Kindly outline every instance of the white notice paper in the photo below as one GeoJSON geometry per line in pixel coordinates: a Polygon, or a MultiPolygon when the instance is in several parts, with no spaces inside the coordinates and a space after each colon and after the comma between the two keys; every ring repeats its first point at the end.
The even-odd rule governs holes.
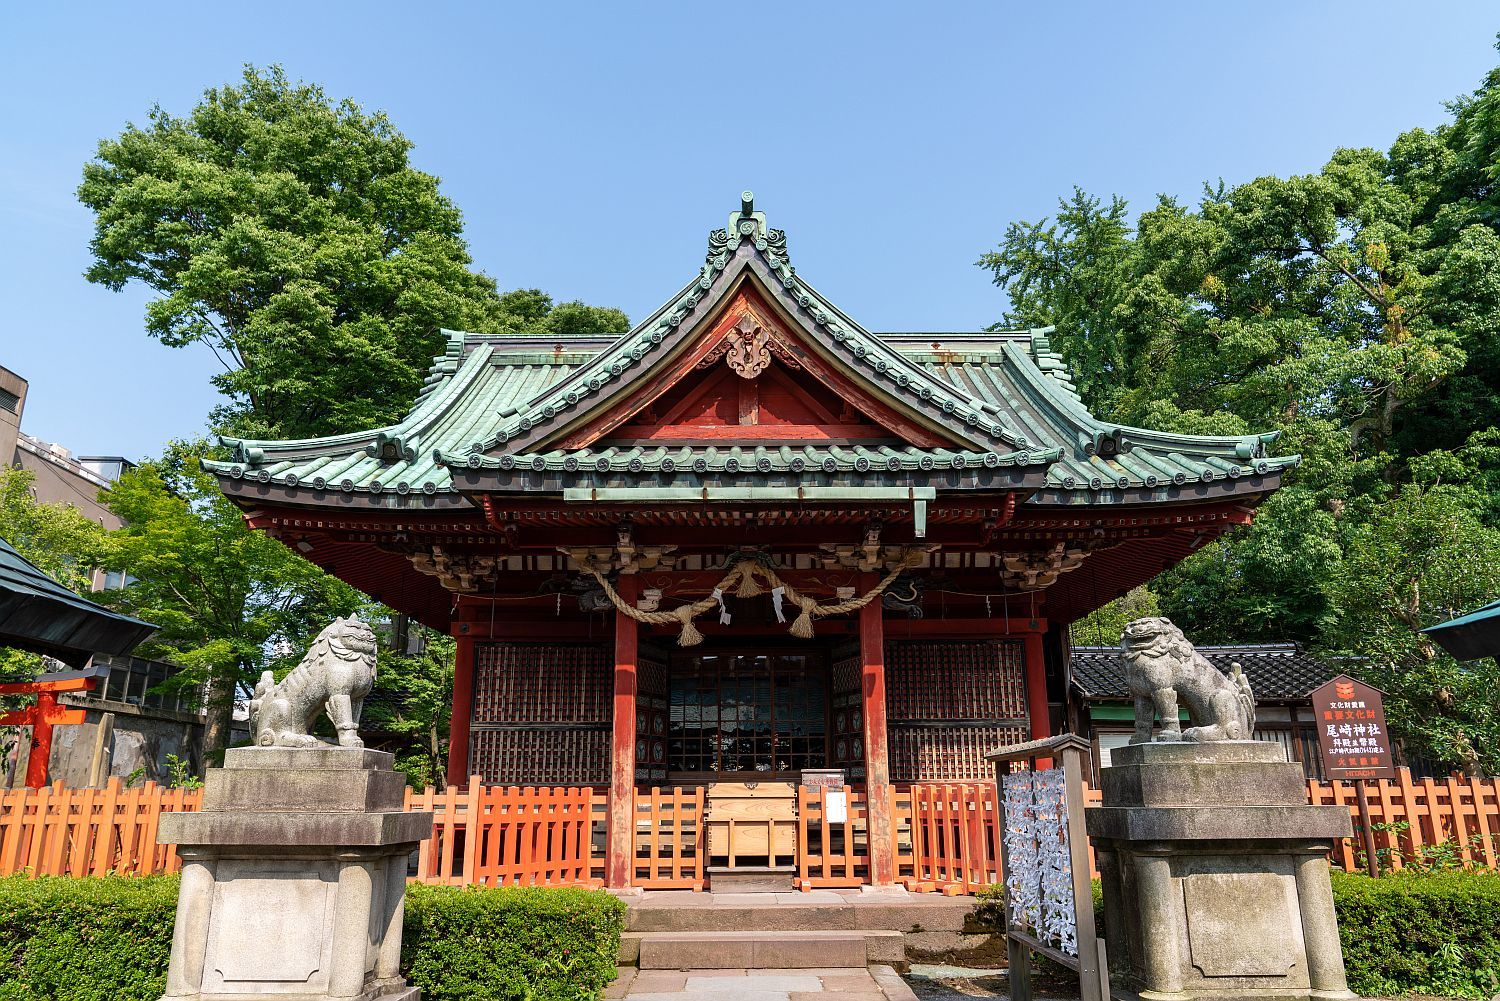
{"type": "Polygon", "coordinates": [[[847,822],[847,793],[842,790],[829,790],[826,795],[826,822],[843,824],[847,822]]]}

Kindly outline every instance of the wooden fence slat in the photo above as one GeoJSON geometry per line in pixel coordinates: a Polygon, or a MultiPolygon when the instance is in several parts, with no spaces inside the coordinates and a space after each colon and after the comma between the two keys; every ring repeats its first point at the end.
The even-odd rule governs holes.
{"type": "MultiPolygon", "coordinates": [[[[419,845],[417,881],[447,884],[600,885],[605,858],[593,835],[607,815],[608,801],[589,787],[484,787],[476,776],[465,789],[406,791],[403,807],[435,813],[434,834],[419,845]]],[[[151,782],[127,789],[114,777],[101,789],[69,789],[58,783],[43,789],[0,790],[0,876],[24,870],[38,875],[173,872],[181,866],[174,847],[155,844],[161,813],[200,808],[201,790],[164,789],[151,782]]],[[[892,841],[898,878],[912,888],[970,892],[999,879],[999,794],[993,783],[938,783],[891,790],[892,841]]],[[[1462,861],[1495,868],[1500,861],[1500,793],[1496,780],[1461,776],[1416,780],[1402,767],[1395,781],[1380,780],[1369,789],[1370,819],[1387,869],[1399,869],[1429,846],[1451,841],[1462,861]],[[1403,822],[1409,827],[1403,835],[1389,828],[1403,822]]],[[[706,848],[705,789],[639,789],[635,794],[635,884],[654,888],[703,888],[706,848]]],[[[846,790],[846,821],[829,823],[827,789],[800,788],[795,801],[798,888],[857,886],[868,878],[868,804],[863,791],[846,790]]],[[[1308,781],[1307,801],[1356,811],[1354,789],[1349,783],[1308,781]]],[[[1347,838],[1333,849],[1334,863],[1355,870],[1360,846],[1347,838]]],[[[1098,790],[1084,789],[1086,803],[1099,802],[1098,790]]]]}

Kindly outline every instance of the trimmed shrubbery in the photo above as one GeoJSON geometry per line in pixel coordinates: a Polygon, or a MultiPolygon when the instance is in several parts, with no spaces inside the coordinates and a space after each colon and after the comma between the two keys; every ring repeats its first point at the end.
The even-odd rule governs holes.
{"type": "Polygon", "coordinates": [[[1396,873],[1377,878],[1334,871],[1333,885],[1350,988],[1364,997],[1412,993],[1487,998],[1500,994],[1500,873],[1486,870],[1454,870],[1428,873],[1396,873]]]}
{"type": "MultiPolygon", "coordinates": [[[[1457,869],[1444,871],[1393,873],[1378,879],[1332,870],[1332,883],[1350,989],[1366,998],[1416,994],[1485,998],[1500,995],[1500,873],[1479,869],[1457,869]]],[[[981,891],[976,917],[998,930],[1003,926],[1003,904],[999,884],[981,891]]],[[[1096,921],[1103,932],[1102,900],[1099,881],[1093,881],[1096,921]]]]}
{"type": "MultiPolygon", "coordinates": [[[[403,952],[403,969],[427,999],[526,999],[530,1001],[581,1001],[597,996],[614,975],[625,908],[617,899],[597,890],[527,888],[459,888],[412,886],[408,890],[403,952]]],[[[157,1001],[164,994],[178,884],[176,876],[83,878],[14,876],[0,879],[0,1001],[157,1001]]]]}
{"type": "Polygon", "coordinates": [[[626,905],[605,892],[572,888],[466,888],[414,885],[408,888],[402,968],[428,1001],[517,998],[529,1001],[579,1001],[596,997],[615,975],[626,905]]]}
{"type": "Polygon", "coordinates": [[[177,877],[115,877],[89,878],[12,876],[0,879],[0,1001],[39,1001],[64,998],[75,1001],[158,1001],[164,992],[178,887],[177,877]]]}

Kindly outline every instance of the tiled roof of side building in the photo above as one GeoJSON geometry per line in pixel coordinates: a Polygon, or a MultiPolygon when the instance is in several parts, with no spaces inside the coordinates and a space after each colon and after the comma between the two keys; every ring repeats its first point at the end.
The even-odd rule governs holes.
{"type": "MultiPolygon", "coordinates": [[[[1197,650],[1216,667],[1227,674],[1234,663],[1240,664],[1257,698],[1271,701],[1303,699],[1313,690],[1346,669],[1339,661],[1314,657],[1294,643],[1226,646],[1196,646],[1197,650]]],[[[1121,651],[1115,647],[1074,646],[1072,650],[1072,684],[1089,700],[1117,700],[1131,698],[1126,683],[1126,670],[1121,651]]]]}
{"type": "MultiPolygon", "coordinates": [[[[450,331],[409,416],[393,426],[320,439],[267,441],[225,439],[235,449],[231,460],[204,464],[225,479],[272,484],[312,504],[371,502],[377,494],[381,506],[461,504],[452,471],[557,470],[611,475],[611,486],[631,486],[630,475],[663,473],[653,462],[688,463],[688,472],[738,476],[801,470],[823,470],[855,481],[928,468],[1030,468],[1025,482],[1043,487],[1030,502],[1053,504],[1147,503],[1182,496],[1205,499],[1270,490],[1297,458],[1266,455],[1273,434],[1223,438],[1168,434],[1107,424],[1094,418],[1079,400],[1066,366],[1050,345],[1050,329],[985,332],[872,334],[860,327],[793,273],[781,231],[765,229],[762,213],[734,214],[730,229],[712,232],[707,261],[699,276],[632,332],[616,335],[480,335],[450,331]],[[545,446],[571,421],[620,397],[661,351],[707,315],[728,287],[730,273],[756,277],[854,375],[965,444],[949,449],[814,446],[700,449],[679,456],[674,448],[556,450],[545,446]]],[[[981,482],[938,483],[950,488],[985,487],[981,482]]]]}

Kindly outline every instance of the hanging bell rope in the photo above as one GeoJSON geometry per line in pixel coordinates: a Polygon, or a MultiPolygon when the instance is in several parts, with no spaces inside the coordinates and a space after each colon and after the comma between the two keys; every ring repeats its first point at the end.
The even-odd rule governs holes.
{"type": "Polygon", "coordinates": [[[729,593],[732,586],[737,597],[752,597],[779,589],[784,599],[800,610],[789,630],[793,636],[808,640],[815,635],[813,620],[859,610],[881,595],[902,574],[922,561],[926,553],[919,549],[904,549],[894,568],[874,587],[861,596],[825,605],[812,596],[804,595],[780,578],[772,567],[750,559],[743,559],[734,564],[709,596],[669,611],[643,611],[623,599],[593,562],[560,548],[560,552],[570,555],[581,568],[598,582],[611,602],[622,613],[640,623],[651,625],[678,625],[678,646],[689,647],[701,643],[704,637],[693,621],[698,616],[720,605],[722,595],[729,593]]]}

